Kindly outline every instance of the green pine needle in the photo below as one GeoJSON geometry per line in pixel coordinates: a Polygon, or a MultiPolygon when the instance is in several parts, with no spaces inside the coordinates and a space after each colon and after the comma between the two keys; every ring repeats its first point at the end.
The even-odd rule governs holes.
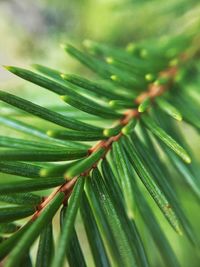
{"type": "MultiPolygon", "coordinates": [[[[61,103],[55,106],[47,104],[48,98],[44,99],[44,106],[2,90],[0,94],[1,107],[0,122],[2,127],[0,139],[0,244],[0,257],[5,267],[32,266],[31,260],[38,267],[63,267],[66,259],[70,267],[83,266],[90,266],[90,253],[95,267],[130,267],[155,267],[154,256],[160,253],[159,264],[174,267],[181,266],[175,249],[171,244],[171,237],[163,224],[165,218],[178,235],[185,235],[196,249],[199,245],[197,233],[181,202],[184,197],[184,188],[187,188],[187,196],[194,194],[194,201],[199,201],[200,196],[198,175],[199,171],[198,163],[184,138],[179,132],[179,126],[189,140],[191,138],[182,125],[177,126],[177,122],[183,121],[199,131],[199,92],[198,88],[199,76],[199,40],[198,27],[191,30],[188,24],[163,38],[151,40],[147,35],[146,40],[130,43],[125,49],[87,40],[83,41],[84,51],[69,44],[60,45],[65,51],[95,73],[98,77],[84,71],[90,77],[74,74],[68,74],[50,67],[37,64],[31,65],[35,71],[13,66],[4,66],[5,69],[21,78],[55,94],[55,98],[61,103]],[[59,226],[52,220],[60,210],[59,226]],[[81,224],[83,224],[87,238],[83,241],[81,224]],[[55,226],[59,234],[55,244],[55,226]],[[148,254],[156,249],[155,255],[148,254]],[[91,251],[87,253],[87,244],[91,251]],[[8,107],[8,112],[3,110],[8,107]]],[[[182,24],[183,17],[179,14],[179,20],[174,25],[182,24]]],[[[158,11],[163,15],[165,11],[158,6],[158,11]]],[[[139,6],[147,5],[144,0],[139,6]]],[[[141,27],[140,37],[144,34],[141,27]]],[[[134,4],[128,3],[129,8],[134,4]]]]}

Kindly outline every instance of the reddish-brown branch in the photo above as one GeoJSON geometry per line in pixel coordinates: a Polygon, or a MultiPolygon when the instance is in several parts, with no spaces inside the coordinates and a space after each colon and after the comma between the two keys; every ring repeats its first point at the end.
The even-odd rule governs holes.
{"type": "MultiPolygon", "coordinates": [[[[137,106],[141,104],[147,97],[152,100],[161,95],[167,90],[169,89],[172,82],[178,71],[177,67],[171,67],[164,71],[160,72],[159,78],[163,78],[167,79],[167,84],[161,85],[153,83],[149,85],[147,91],[141,93],[134,101],[137,105],[137,106]]],[[[78,177],[74,177],[74,178],[57,188],[46,198],[42,202],[38,207],[37,210],[32,217],[31,221],[35,220],[40,214],[44,208],[48,205],[58,192],[65,192],[65,199],[63,204],[66,204],[76,182],[78,177]]],[[[123,134],[121,132],[114,136],[110,137],[106,140],[102,140],[98,142],[92,147],[88,151],[88,156],[95,152],[101,148],[105,148],[105,153],[99,160],[105,157],[108,152],[111,148],[113,143],[119,140],[123,134]]],[[[135,109],[130,109],[125,111],[123,119],[119,120],[119,125],[123,126],[127,125],[132,118],[138,118],[140,115],[137,108],[133,108],[135,109]]],[[[99,161],[98,161],[90,167],[90,168],[80,175],[84,176],[88,176],[91,170],[97,167],[99,161]]]]}
{"type": "Polygon", "coordinates": [[[65,197],[66,195],[64,202],[66,202],[68,198],[69,197],[74,185],[75,185],[77,178],[78,177],[74,177],[74,178],[62,185],[58,187],[47,197],[42,202],[37,208],[37,210],[33,215],[31,219],[31,221],[35,220],[40,214],[43,209],[48,205],[58,192],[62,192],[65,193],[65,197]]]}

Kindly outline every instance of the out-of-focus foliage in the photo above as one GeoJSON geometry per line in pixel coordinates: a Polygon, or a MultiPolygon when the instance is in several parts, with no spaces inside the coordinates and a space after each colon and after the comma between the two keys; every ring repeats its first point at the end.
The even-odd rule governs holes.
{"type": "MultiPolygon", "coordinates": [[[[158,37],[166,34],[170,32],[175,33],[182,31],[186,28],[191,27],[200,27],[196,20],[199,17],[200,9],[198,1],[194,0],[187,1],[183,0],[178,1],[174,0],[170,0],[165,2],[157,0],[146,1],[132,0],[78,0],[74,1],[68,0],[64,1],[60,0],[38,0],[34,1],[28,0],[4,0],[0,2],[0,31],[4,38],[4,42],[1,42],[1,57],[9,56],[8,59],[13,60],[13,55],[18,61],[22,53],[25,58],[38,57],[47,61],[58,59],[59,55],[55,48],[55,44],[69,39],[82,40],[86,38],[98,40],[111,43],[120,44],[148,37],[158,37]]],[[[62,64],[61,60],[58,64],[62,64]]],[[[60,61],[62,57],[60,54],[60,61]]]]}

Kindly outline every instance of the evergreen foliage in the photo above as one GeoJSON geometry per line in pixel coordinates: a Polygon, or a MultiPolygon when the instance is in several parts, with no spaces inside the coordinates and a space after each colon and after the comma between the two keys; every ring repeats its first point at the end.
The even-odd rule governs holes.
{"type": "Polygon", "coordinates": [[[75,227],[75,220],[79,209],[96,267],[106,267],[146,267],[151,266],[148,259],[148,246],[144,242],[140,224],[140,220],[144,223],[161,255],[166,266],[173,267],[180,266],[175,252],[169,242],[162,227],[162,222],[155,216],[150,197],[155,202],[165,218],[177,234],[186,236],[194,247],[198,249],[199,241],[183,209],[175,186],[171,168],[180,174],[182,181],[196,197],[199,202],[200,194],[198,172],[199,168],[177,125],[182,120],[189,124],[199,132],[200,128],[199,113],[199,100],[193,97],[199,94],[199,88],[192,85],[189,92],[187,85],[195,82],[199,76],[198,48],[195,44],[196,34],[183,34],[129,45],[127,49],[117,48],[90,41],[84,42],[86,50],[82,51],[70,45],[63,45],[64,50],[98,75],[103,80],[91,79],[73,74],[69,74],[40,65],[33,65],[34,71],[11,66],[6,67],[9,71],[26,80],[52,92],[66,104],[62,111],[44,107],[4,91],[0,91],[0,100],[10,105],[16,115],[28,114],[26,122],[15,116],[0,115],[0,123],[22,133],[28,138],[0,136],[0,171],[20,178],[16,181],[2,181],[0,189],[0,237],[0,257],[5,267],[30,266],[40,266],[63,267],[66,258],[71,267],[88,266],[87,257],[83,252],[84,244],[79,241],[79,233],[75,227]],[[53,235],[54,222],[52,220],[58,212],[60,216],[60,233],[55,246],[53,235]],[[37,117],[48,125],[48,129],[39,128],[31,123],[33,117],[37,117]],[[35,261],[30,258],[32,246],[38,238],[39,243],[35,261]],[[39,191],[56,187],[51,191],[39,191]],[[17,222],[24,217],[28,219],[17,222]]]}

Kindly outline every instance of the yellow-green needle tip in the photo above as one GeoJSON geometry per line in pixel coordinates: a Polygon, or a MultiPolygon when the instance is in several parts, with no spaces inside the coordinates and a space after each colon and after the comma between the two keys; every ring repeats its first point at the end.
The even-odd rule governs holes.
{"type": "Polygon", "coordinates": [[[115,60],[111,57],[107,57],[106,60],[106,61],[108,64],[112,64],[114,61],[115,60]]]}
{"type": "Polygon", "coordinates": [[[49,130],[45,133],[49,136],[51,137],[55,136],[54,135],[53,131],[49,130]]]}
{"type": "Polygon", "coordinates": [[[11,66],[3,65],[2,67],[7,70],[10,71],[12,71],[13,67],[11,66]]]}
{"type": "Polygon", "coordinates": [[[111,80],[115,81],[119,80],[118,79],[117,75],[112,75],[110,76],[111,80]]]}

